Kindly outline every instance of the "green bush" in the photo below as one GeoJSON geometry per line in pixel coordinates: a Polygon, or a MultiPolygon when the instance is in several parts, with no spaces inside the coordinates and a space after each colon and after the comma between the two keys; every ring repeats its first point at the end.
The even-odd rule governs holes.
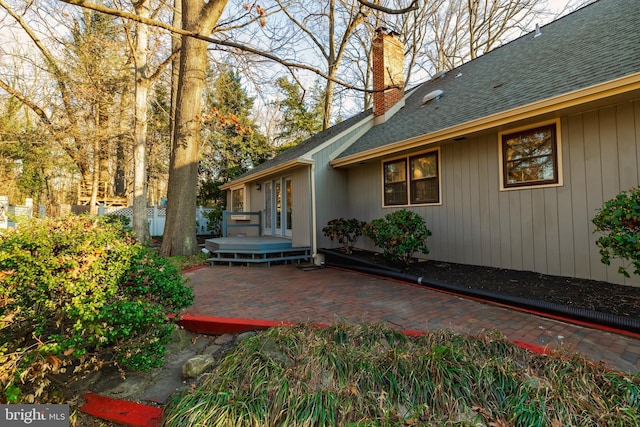
{"type": "Polygon", "coordinates": [[[60,383],[60,377],[69,382],[108,363],[123,369],[146,370],[162,364],[164,359],[164,345],[168,342],[172,327],[167,315],[191,304],[193,300],[192,290],[186,287],[179,272],[150,249],[136,243],[131,233],[125,230],[121,222],[109,219],[82,216],[63,219],[33,220],[0,237],[0,401],[15,402],[52,402],[61,397],[54,384],[60,383]]]}
{"type": "Polygon", "coordinates": [[[426,240],[432,233],[426,226],[422,217],[414,212],[403,209],[388,214],[383,218],[376,219],[367,224],[364,229],[364,234],[373,240],[374,244],[383,250],[383,256],[392,261],[401,261],[408,265],[413,257],[414,253],[418,252],[427,255],[429,250],[426,244],[426,240]]]}
{"type": "Polygon", "coordinates": [[[596,232],[602,232],[604,236],[599,237],[596,243],[600,249],[601,259],[604,264],[610,265],[611,258],[617,258],[628,261],[629,265],[619,267],[618,271],[626,277],[630,277],[627,269],[633,265],[633,274],[640,274],[640,189],[637,188],[622,192],[613,199],[606,201],[592,222],[596,225],[596,232]]]}
{"type": "Polygon", "coordinates": [[[348,219],[339,218],[329,221],[323,229],[324,235],[332,240],[337,239],[338,242],[343,245],[346,254],[352,253],[352,248],[363,233],[363,229],[366,223],[363,221],[358,220],[354,218],[348,219]]]}
{"type": "Polygon", "coordinates": [[[207,218],[207,230],[214,236],[222,236],[222,224],[224,207],[217,206],[212,210],[207,212],[203,215],[207,218]]]}

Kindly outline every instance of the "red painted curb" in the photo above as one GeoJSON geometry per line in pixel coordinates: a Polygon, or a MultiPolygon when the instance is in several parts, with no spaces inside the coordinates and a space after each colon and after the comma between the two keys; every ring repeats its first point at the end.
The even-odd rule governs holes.
{"type": "Polygon", "coordinates": [[[162,408],[150,406],[128,401],[114,399],[97,395],[93,393],[87,393],[83,397],[87,402],[79,408],[83,412],[102,419],[119,423],[135,427],[158,427],[162,416],[162,408]]]}
{"type": "Polygon", "coordinates": [[[533,352],[538,354],[549,355],[553,354],[553,350],[543,347],[532,344],[520,340],[516,340],[512,343],[519,347],[533,352]]]}
{"type": "MultiPolygon", "coordinates": [[[[265,320],[238,318],[230,318],[211,316],[201,316],[185,314],[180,316],[177,324],[192,332],[199,333],[217,335],[227,333],[238,333],[256,330],[262,330],[280,326],[292,326],[298,323],[292,322],[265,320]]],[[[314,326],[323,327],[327,325],[315,324],[314,326]]]]}
{"type": "Polygon", "coordinates": [[[182,270],[181,273],[185,273],[195,271],[205,267],[209,266],[208,264],[204,264],[202,265],[196,266],[186,269],[182,270]]]}

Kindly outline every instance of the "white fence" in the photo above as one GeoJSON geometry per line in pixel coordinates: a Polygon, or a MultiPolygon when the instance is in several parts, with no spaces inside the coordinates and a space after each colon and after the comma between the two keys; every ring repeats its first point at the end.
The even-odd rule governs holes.
{"type": "Polygon", "coordinates": [[[22,216],[31,217],[33,214],[33,199],[27,198],[24,206],[14,205],[9,204],[9,200],[8,196],[0,196],[0,227],[5,229],[9,227],[15,227],[15,223],[9,219],[9,216],[16,217],[22,216]]]}
{"type": "MultiPolygon", "coordinates": [[[[24,206],[10,205],[9,200],[7,196],[0,196],[0,228],[16,227],[15,225],[9,218],[9,216],[15,217],[22,216],[33,217],[33,200],[28,198],[24,206]]],[[[162,207],[154,206],[147,208],[147,214],[150,232],[151,236],[159,236],[163,235],[166,219],[166,208],[162,207]]],[[[215,234],[208,228],[209,222],[206,215],[215,209],[210,208],[198,207],[196,210],[196,235],[206,235],[215,234]]],[[[127,217],[131,225],[133,218],[133,209],[130,207],[110,207],[100,206],[98,210],[98,215],[119,215],[127,217]]],[[[40,217],[45,217],[44,206],[40,206],[40,217]]]]}
{"type": "MultiPolygon", "coordinates": [[[[151,236],[159,236],[163,235],[166,219],[166,208],[162,207],[155,206],[147,208],[147,214],[150,232],[151,236]]],[[[215,209],[210,208],[198,207],[196,210],[196,235],[208,235],[213,233],[208,228],[208,219],[206,215],[215,209]]],[[[119,215],[127,217],[132,224],[133,219],[133,207],[107,207],[101,206],[99,209],[99,215],[119,215]]]]}

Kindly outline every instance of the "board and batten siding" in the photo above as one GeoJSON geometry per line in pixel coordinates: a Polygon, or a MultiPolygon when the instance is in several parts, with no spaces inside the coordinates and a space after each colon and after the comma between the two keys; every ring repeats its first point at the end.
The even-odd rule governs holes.
{"type": "MultiPolygon", "coordinates": [[[[410,207],[424,218],[433,235],[428,239],[431,259],[443,261],[531,271],[547,274],[591,279],[640,286],[638,278],[625,279],[617,270],[619,264],[603,265],[595,241],[599,238],[591,221],[606,200],[613,198],[621,191],[638,186],[640,165],[640,100],[562,117],[560,122],[563,186],[500,191],[498,132],[440,146],[441,174],[441,205],[410,207]]],[[[349,216],[368,221],[381,217],[395,209],[382,207],[382,175],[381,160],[372,161],[348,169],[349,216]]],[[[364,236],[357,246],[373,248],[371,241],[364,236]]]]}
{"type": "Polygon", "coordinates": [[[311,246],[311,229],[309,225],[309,219],[311,216],[311,203],[310,174],[310,166],[303,166],[293,170],[291,175],[292,181],[293,204],[292,221],[292,247],[302,247],[311,246]]]}
{"type": "MultiPolygon", "coordinates": [[[[292,182],[292,190],[294,203],[292,214],[292,234],[291,238],[293,247],[302,247],[311,246],[311,229],[309,225],[311,212],[310,177],[309,166],[304,165],[289,170],[286,174],[277,174],[261,178],[258,180],[248,182],[245,186],[245,191],[249,192],[248,206],[248,210],[264,212],[265,196],[265,182],[271,182],[278,181],[282,183],[284,192],[284,178],[291,178],[292,182]],[[256,184],[260,183],[261,189],[257,191],[256,184]]],[[[234,232],[243,232],[255,234],[255,229],[236,228],[234,232]]],[[[230,207],[231,190],[227,196],[227,202],[230,207]]]]}
{"type": "Polygon", "coordinates": [[[322,230],[330,220],[340,218],[346,218],[349,214],[348,208],[349,200],[347,182],[347,171],[340,169],[335,169],[328,166],[330,162],[332,153],[348,141],[353,139],[354,134],[358,132],[357,128],[312,155],[315,165],[314,171],[316,203],[316,226],[317,248],[329,248],[336,247],[337,243],[324,236],[322,230]]]}

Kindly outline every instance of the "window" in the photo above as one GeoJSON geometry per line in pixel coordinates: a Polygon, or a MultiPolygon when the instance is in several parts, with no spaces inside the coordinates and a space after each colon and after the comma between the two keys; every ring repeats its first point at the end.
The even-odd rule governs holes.
{"type": "Polygon", "coordinates": [[[437,203],[439,199],[438,166],[437,152],[433,152],[428,154],[410,158],[411,204],[437,203]]]}
{"type": "Polygon", "coordinates": [[[559,144],[557,136],[557,123],[553,123],[533,128],[525,129],[514,132],[500,134],[502,179],[503,189],[511,188],[561,184],[559,169],[559,144]]]}
{"type": "Polygon", "coordinates": [[[407,158],[397,159],[383,163],[384,183],[384,206],[390,206],[439,203],[439,194],[440,188],[439,177],[438,150],[413,156],[407,158]]]}
{"type": "Polygon", "coordinates": [[[232,190],[231,195],[231,212],[240,212],[244,211],[244,188],[238,188],[232,190]]]}
{"type": "Polygon", "coordinates": [[[402,158],[402,160],[384,163],[384,205],[407,205],[406,160],[402,158]]]}

